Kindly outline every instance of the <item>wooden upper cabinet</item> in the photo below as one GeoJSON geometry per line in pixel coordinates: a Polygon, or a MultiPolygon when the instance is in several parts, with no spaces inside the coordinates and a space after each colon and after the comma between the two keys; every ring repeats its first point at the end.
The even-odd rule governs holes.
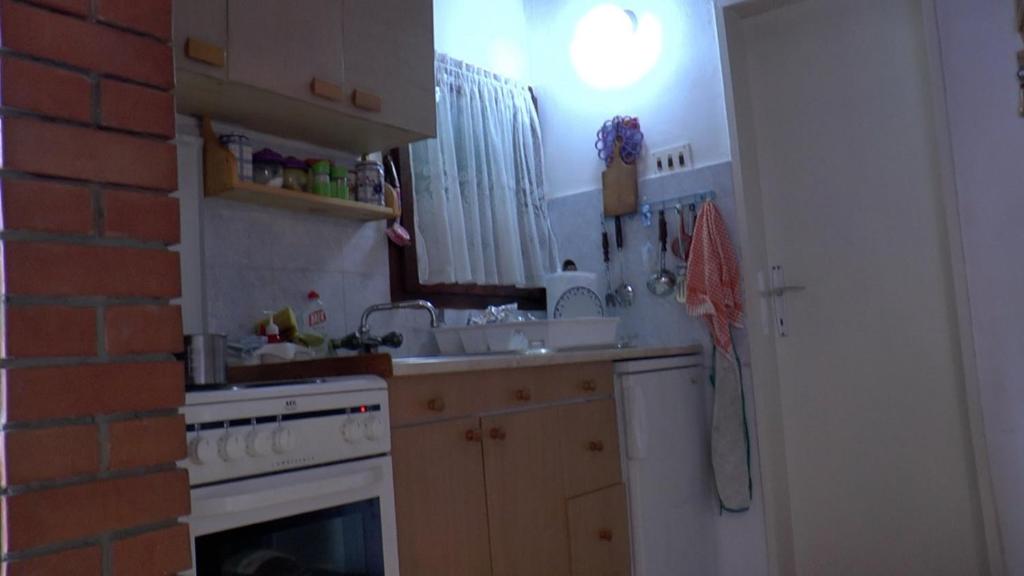
{"type": "Polygon", "coordinates": [[[222,80],[227,78],[227,0],[173,0],[174,18],[174,55],[177,67],[222,80]]]}
{"type": "Polygon", "coordinates": [[[179,113],[208,116],[270,134],[357,153],[377,152],[436,135],[432,0],[199,0],[175,0],[176,105],[179,113]]]}
{"type": "Polygon", "coordinates": [[[314,78],[326,84],[335,86],[340,92],[345,76],[345,60],[343,50],[343,9],[341,0],[305,0],[299,3],[280,0],[228,0],[228,50],[232,57],[228,73],[229,80],[318,104],[325,104],[329,101],[313,95],[311,88],[314,78]]]}
{"type": "Polygon", "coordinates": [[[481,433],[478,418],[467,418],[433,424],[393,430],[392,446],[400,563],[402,576],[485,576],[490,573],[490,562],[481,433]]]}
{"type": "Polygon", "coordinates": [[[566,576],[570,571],[568,532],[559,441],[558,408],[549,408],[532,411],[481,418],[482,423],[493,576],[566,576]]]}
{"type": "Polygon", "coordinates": [[[346,88],[351,95],[361,95],[379,104],[379,111],[354,105],[355,114],[433,137],[436,133],[435,91],[433,57],[434,52],[433,29],[433,9],[431,0],[344,0],[344,46],[346,61],[346,88]]]}

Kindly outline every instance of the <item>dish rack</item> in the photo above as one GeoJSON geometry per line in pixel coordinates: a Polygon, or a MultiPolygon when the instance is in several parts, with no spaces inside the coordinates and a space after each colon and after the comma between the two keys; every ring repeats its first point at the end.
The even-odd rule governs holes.
{"type": "Polygon", "coordinates": [[[555,351],[616,346],[617,342],[617,329],[620,318],[593,317],[589,318],[560,319],[437,328],[433,332],[442,355],[452,355],[520,352],[539,349],[556,350],[555,351]]]}

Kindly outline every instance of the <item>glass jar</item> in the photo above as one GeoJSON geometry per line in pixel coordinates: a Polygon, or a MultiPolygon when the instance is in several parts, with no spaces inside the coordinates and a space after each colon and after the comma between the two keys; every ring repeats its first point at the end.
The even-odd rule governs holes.
{"type": "Polygon", "coordinates": [[[283,174],[283,187],[295,191],[309,191],[309,177],[307,165],[300,159],[293,157],[285,158],[283,174]]]}
{"type": "Polygon", "coordinates": [[[311,187],[311,191],[315,194],[322,196],[329,197],[332,195],[330,171],[331,167],[330,162],[326,160],[318,160],[313,162],[311,171],[312,175],[311,187]]]}
{"type": "Polygon", "coordinates": [[[252,148],[249,138],[242,134],[232,133],[220,136],[219,141],[235,156],[237,167],[237,176],[240,181],[249,181],[253,180],[253,157],[252,148]]]}
{"type": "Polygon", "coordinates": [[[367,159],[364,155],[363,160],[356,165],[356,199],[359,201],[381,206],[385,204],[383,191],[384,179],[383,165],[379,162],[367,159]]]}
{"type": "Polygon", "coordinates": [[[272,150],[265,148],[253,154],[253,181],[257,183],[274,187],[283,187],[283,166],[284,160],[283,156],[272,150]]]}

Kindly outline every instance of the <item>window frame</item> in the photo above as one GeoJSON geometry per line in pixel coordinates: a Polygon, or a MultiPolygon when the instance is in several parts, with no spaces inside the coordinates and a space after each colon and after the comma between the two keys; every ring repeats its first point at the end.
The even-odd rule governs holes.
{"type": "Polygon", "coordinates": [[[418,261],[416,245],[414,193],[411,163],[410,147],[406,145],[388,152],[394,162],[399,175],[402,212],[399,221],[409,232],[412,242],[408,247],[400,247],[388,241],[391,297],[393,302],[406,300],[425,299],[442,308],[461,309],[483,309],[489,306],[515,303],[523,310],[546,310],[547,304],[545,288],[520,288],[513,286],[490,286],[471,284],[446,284],[426,285],[421,283],[418,274],[418,261]]]}

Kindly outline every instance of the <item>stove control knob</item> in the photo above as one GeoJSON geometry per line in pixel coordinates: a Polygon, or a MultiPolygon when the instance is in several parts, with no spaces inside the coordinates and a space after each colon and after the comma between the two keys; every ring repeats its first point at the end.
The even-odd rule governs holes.
{"type": "Polygon", "coordinates": [[[246,449],[246,444],[245,439],[240,435],[226,432],[218,439],[218,453],[221,459],[225,462],[232,462],[240,459],[245,455],[246,449]]]}
{"type": "Polygon", "coordinates": [[[265,431],[253,430],[246,435],[246,451],[249,456],[256,457],[260,457],[265,456],[271,453],[273,446],[273,441],[271,435],[265,431]]]}
{"type": "Polygon", "coordinates": [[[278,427],[272,434],[272,451],[278,454],[284,454],[291,451],[295,448],[295,439],[290,429],[282,427],[278,427]]]}
{"type": "Polygon", "coordinates": [[[379,417],[372,415],[365,417],[363,424],[366,439],[372,442],[380,439],[384,432],[384,427],[383,423],[379,417]]]}
{"type": "Polygon", "coordinates": [[[350,416],[341,427],[341,432],[343,437],[346,442],[354,444],[361,442],[364,438],[365,432],[361,422],[354,417],[350,416]]]}
{"type": "Polygon", "coordinates": [[[190,441],[188,449],[190,462],[196,465],[200,465],[209,463],[214,460],[217,454],[217,450],[213,442],[206,438],[202,437],[195,437],[190,441]]]}

